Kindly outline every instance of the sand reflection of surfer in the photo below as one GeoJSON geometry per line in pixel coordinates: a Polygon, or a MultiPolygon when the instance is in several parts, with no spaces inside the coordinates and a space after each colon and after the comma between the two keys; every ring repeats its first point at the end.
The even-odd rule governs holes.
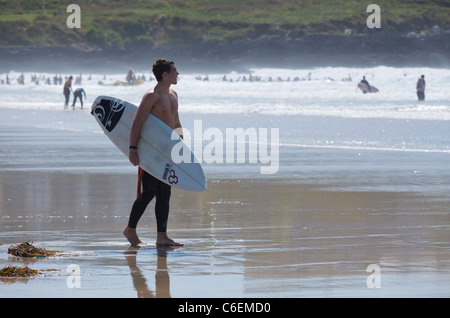
{"type": "Polygon", "coordinates": [[[64,86],[63,93],[65,96],[65,108],[69,107],[68,106],[70,95],[71,90],[72,92],[71,84],[72,86],[72,81],[73,77],[71,75],[65,83],[64,86]]]}
{"type": "Polygon", "coordinates": [[[138,298],[171,298],[170,289],[170,279],[167,267],[167,247],[161,247],[157,248],[157,266],[155,276],[155,291],[150,290],[145,277],[140,269],[137,265],[136,258],[138,247],[130,247],[125,253],[126,259],[129,267],[134,287],[136,290],[138,298]]]}
{"type": "MultiPolygon", "coordinates": [[[[153,63],[153,72],[158,82],[154,89],[145,93],[140,104],[131,127],[129,159],[133,165],[139,166],[139,158],[137,152],[137,146],[141,131],[142,126],[147,119],[150,113],[158,118],[173,130],[181,129],[181,125],[178,114],[178,98],[176,93],[169,86],[177,84],[177,79],[178,73],[173,62],[166,59],[159,59],[153,63]]],[[[167,223],[169,212],[169,204],[171,193],[171,186],[155,178],[139,167],[138,190],[138,196],[132,207],[128,224],[123,233],[124,235],[132,245],[146,245],[137,236],[136,229],[138,222],[151,200],[156,196],[155,212],[157,227],[157,235],[156,246],[180,246],[184,245],[174,241],[167,236],[167,223]]]]}

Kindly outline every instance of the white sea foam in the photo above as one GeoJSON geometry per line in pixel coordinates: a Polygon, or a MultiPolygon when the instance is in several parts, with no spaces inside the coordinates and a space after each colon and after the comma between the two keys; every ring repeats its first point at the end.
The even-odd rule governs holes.
{"type": "MultiPolygon", "coordinates": [[[[328,116],[335,116],[349,118],[386,118],[411,119],[450,120],[450,94],[448,90],[450,83],[450,70],[427,68],[405,68],[377,67],[368,69],[352,68],[323,68],[296,70],[274,69],[254,69],[248,74],[239,74],[235,72],[208,75],[208,81],[204,80],[206,74],[181,74],[176,88],[180,96],[181,111],[186,113],[223,114],[256,114],[328,116]],[[425,102],[417,102],[415,86],[418,77],[424,73],[427,84],[425,102]],[[356,86],[362,76],[366,76],[370,83],[381,91],[375,94],[362,94],[356,86]],[[257,81],[248,81],[252,75],[257,81]],[[195,79],[201,75],[202,80],[195,79]]],[[[64,98],[62,94],[62,85],[46,85],[43,78],[38,86],[30,80],[32,75],[53,79],[54,74],[37,74],[25,73],[25,85],[18,85],[16,79],[21,75],[15,71],[9,74],[0,74],[0,79],[5,80],[7,75],[13,85],[0,85],[0,93],[2,97],[0,108],[43,109],[62,109],[64,98]]],[[[110,86],[116,81],[124,81],[124,74],[107,75],[97,74],[84,74],[82,85],[72,84],[74,88],[83,87],[88,94],[87,107],[96,96],[103,94],[116,96],[138,104],[144,92],[156,83],[147,81],[143,85],[127,87],[119,86],[110,86]]],[[[149,72],[144,73],[147,79],[154,77],[149,72]]],[[[69,74],[62,74],[63,78],[69,74]]]]}
{"type": "MultiPolygon", "coordinates": [[[[371,68],[326,68],[289,70],[283,69],[253,69],[247,74],[232,72],[225,74],[183,74],[183,70],[179,70],[181,74],[177,85],[173,87],[178,93],[183,126],[191,129],[193,120],[207,116],[209,120],[203,122],[224,132],[226,128],[251,127],[280,128],[280,144],[319,147],[329,147],[384,150],[406,150],[448,152],[450,144],[447,123],[450,119],[450,73],[448,69],[379,67],[371,68]],[[426,100],[422,102],[417,101],[415,86],[418,78],[424,73],[426,81],[426,100]],[[356,86],[363,76],[380,91],[374,94],[363,94],[356,86]]],[[[19,85],[16,80],[21,74],[14,72],[0,75],[0,80],[10,79],[11,85],[0,85],[1,109],[31,110],[40,114],[38,122],[28,123],[37,128],[98,133],[102,132],[89,114],[91,103],[97,95],[111,95],[139,104],[143,94],[157,83],[149,71],[137,72],[137,76],[145,75],[147,79],[141,86],[113,86],[114,81],[125,81],[125,74],[83,74],[82,85],[73,84],[73,88],[84,87],[88,97],[82,111],[78,101],[75,112],[71,107],[64,111],[64,98],[61,85],[45,84],[44,77],[53,81],[54,74],[40,74],[24,73],[26,85],[19,85]],[[32,74],[40,77],[39,86],[31,81],[32,74]],[[47,116],[44,111],[51,111],[47,116]]],[[[63,79],[70,74],[61,74],[63,79]]]]}

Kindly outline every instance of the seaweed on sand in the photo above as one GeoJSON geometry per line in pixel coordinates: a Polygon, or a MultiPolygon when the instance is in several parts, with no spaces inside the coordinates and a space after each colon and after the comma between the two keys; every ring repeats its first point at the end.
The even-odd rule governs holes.
{"type": "Polygon", "coordinates": [[[27,266],[18,267],[16,266],[4,266],[0,271],[0,276],[5,277],[29,277],[39,275],[40,271],[28,268],[27,266]]]}
{"type": "Polygon", "coordinates": [[[59,253],[59,251],[50,251],[42,248],[38,248],[34,246],[29,242],[23,242],[25,243],[18,244],[14,246],[10,246],[8,249],[8,254],[9,254],[20,257],[46,257],[53,256],[57,253],[59,253]]]}
{"type": "Polygon", "coordinates": [[[56,269],[38,270],[32,269],[26,266],[20,266],[22,267],[14,266],[5,266],[2,268],[0,268],[0,282],[4,284],[12,284],[17,282],[21,282],[26,283],[30,280],[40,276],[46,276],[52,272],[56,272],[56,269]]]}

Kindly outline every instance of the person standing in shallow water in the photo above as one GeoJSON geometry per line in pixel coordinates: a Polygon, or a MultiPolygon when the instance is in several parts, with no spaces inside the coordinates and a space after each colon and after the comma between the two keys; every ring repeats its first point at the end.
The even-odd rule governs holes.
{"type": "MultiPolygon", "coordinates": [[[[366,79],[364,75],[363,78],[361,81],[361,83],[363,83],[367,85],[369,93],[371,91],[371,87],[367,80],[366,79]]],[[[365,91],[364,94],[366,93],[365,91]]]]}
{"type": "Polygon", "coordinates": [[[79,98],[80,100],[81,105],[81,109],[83,109],[83,95],[82,97],[83,93],[86,100],[86,93],[83,88],[77,88],[73,93],[73,102],[72,106],[74,110],[75,106],[75,104],[77,99],[79,98]]]}
{"type": "Polygon", "coordinates": [[[422,83],[421,78],[418,78],[418,80],[416,84],[416,86],[417,96],[419,101],[423,100],[422,96],[423,94],[422,87],[422,83]]]}
{"type": "MultiPolygon", "coordinates": [[[[175,91],[170,88],[171,85],[176,85],[178,73],[173,61],[165,59],[159,59],[153,63],[153,72],[158,82],[156,86],[151,90],[147,91],[144,95],[138,109],[133,122],[130,135],[129,160],[135,166],[139,166],[139,157],[137,153],[137,145],[140,135],[142,126],[151,113],[175,131],[181,128],[178,112],[178,97],[175,91]]],[[[168,237],[167,232],[167,226],[169,211],[169,205],[171,193],[171,187],[139,168],[138,181],[138,194],[131,210],[128,224],[123,233],[123,234],[132,245],[137,246],[146,245],[139,238],[136,231],[137,225],[146,208],[153,198],[156,196],[155,212],[157,227],[157,233],[156,246],[183,246],[183,244],[176,242],[168,237]]]]}
{"type": "Polygon", "coordinates": [[[418,80],[416,84],[416,88],[417,92],[418,100],[421,101],[425,100],[425,84],[424,75],[421,75],[421,76],[418,80]]]}
{"type": "Polygon", "coordinates": [[[72,85],[72,81],[73,77],[71,75],[65,83],[64,86],[63,93],[65,96],[65,106],[63,107],[67,108],[68,106],[70,95],[70,94],[72,90],[71,85],[72,85]]]}

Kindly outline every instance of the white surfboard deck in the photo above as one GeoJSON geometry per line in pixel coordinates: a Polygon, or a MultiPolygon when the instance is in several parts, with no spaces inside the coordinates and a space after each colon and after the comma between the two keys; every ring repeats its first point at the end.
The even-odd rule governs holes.
{"type": "Polygon", "coordinates": [[[379,91],[377,88],[371,85],[370,86],[370,91],[369,88],[367,85],[368,84],[363,83],[359,82],[361,83],[358,83],[358,88],[359,88],[365,93],[375,93],[379,91]]]}
{"type": "MultiPolygon", "coordinates": [[[[191,191],[202,191],[206,189],[206,178],[203,170],[199,162],[195,157],[193,153],[180,137],[176,136],[175,140],[172,140],[172,129],[165,124],[154,115],[150,114],[143,126],[142,125],[141,136],[137,144],[140,163],[140,167],[161,181],[172,186],[191,191]],[[178,149],[189,150],[190,154],[190,162],[183,162],[177,163],[172,160],[172,149],[176,144],[178,149]]],[[[91,113],[96,119],[98,123],[110,140],[128,157],[129,153],[129,142],[131,126],[138,108],[137,106],[124,100],[108,96],[98,96],[94,102],[91,109],[91,113]]],[[[183,158],[188,158],[183,153],[183,158]]]]}

